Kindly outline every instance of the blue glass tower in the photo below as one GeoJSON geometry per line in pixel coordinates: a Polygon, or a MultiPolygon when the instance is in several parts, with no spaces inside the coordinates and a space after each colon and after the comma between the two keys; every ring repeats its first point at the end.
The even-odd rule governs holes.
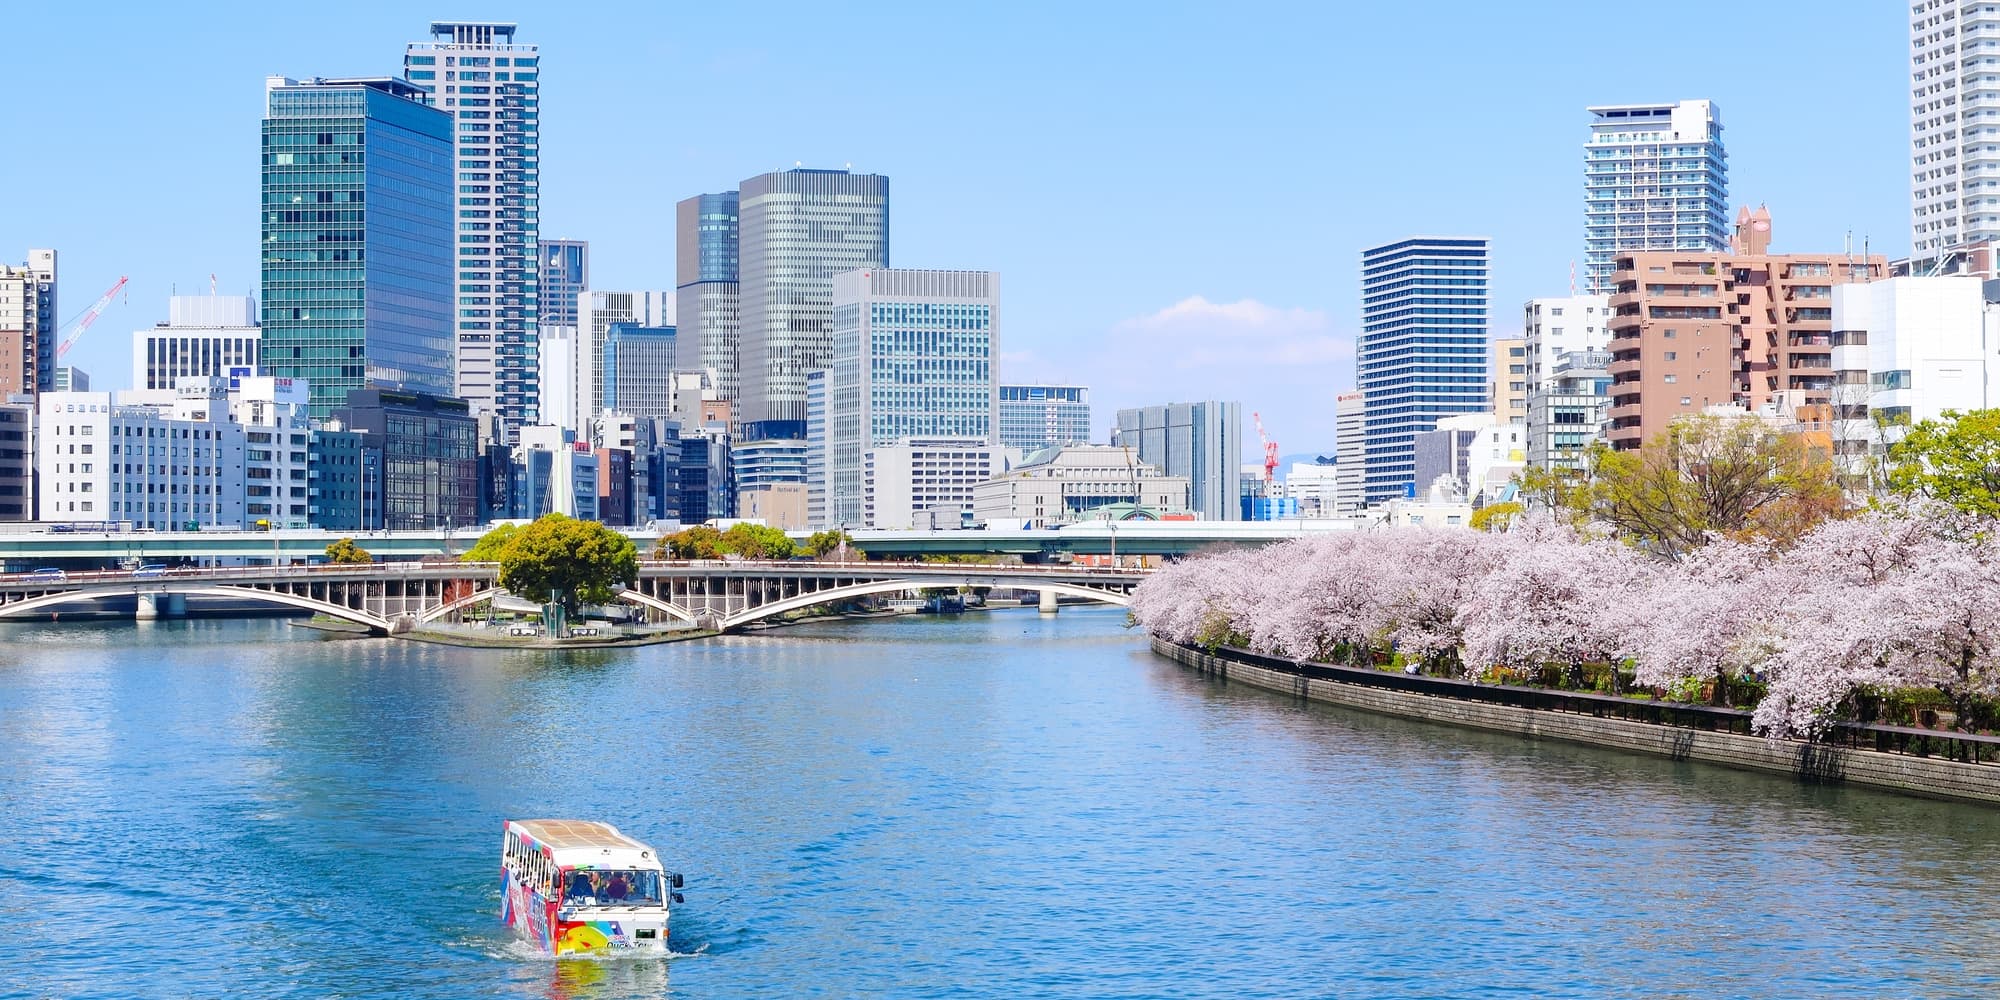
{"type": "Polygon", "coordinates": [[[714,372],[722,398],[733,401],[739,397],[738,345],[741,327],[740,270],[740,199],[738,191],[697,195],[676,204],[676,278],[678,323],[698,352],[700,366],[714,372]]]}
{"type": "Polygon", "coordinates": [[[1364,500],[1370,505],[1406,495],[1415,485],[1415,436],[1434,429],[1439,418],[1488,410],[1488,240],[1468,237],[1414,237],[1362,251],[1362,328],[1356,351],[1357,387],[1364,395],[1364,500]]]}
{"type": "Polygon", "coordinates": [[[395,78],[293,80],[270,78],[262,133],[262,363],[272,375],[309,380],[311,414],[321,420],[346,403],[349,391],[372,385],[449,395],[453,389],[452,282],[452,124],[449,116],[420,102],[421,91],[395,78]]]}

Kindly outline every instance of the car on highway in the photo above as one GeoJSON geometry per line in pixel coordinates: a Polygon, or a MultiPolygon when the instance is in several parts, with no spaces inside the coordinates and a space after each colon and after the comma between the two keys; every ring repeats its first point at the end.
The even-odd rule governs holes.
{"type": "Polygon", "coordinates": [[[164,564],[146,564],[138,567],[133,571],[132,576],[140,579],[161,577],[166,574],[167,568],[164,564]]]}

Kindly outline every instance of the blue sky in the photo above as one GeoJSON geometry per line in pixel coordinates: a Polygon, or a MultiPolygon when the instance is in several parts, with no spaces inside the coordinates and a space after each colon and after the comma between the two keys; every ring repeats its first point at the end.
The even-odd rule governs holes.
{"type": "Polygon", "coordinates": [[[1382,5],[1314,4],[754,4],[612,4],[412,3],[136,5],[114,17],[98,4],[36,4],[10,14],[0,91],[9,94],[9,155],[0,158],[0,258],[19,263],[31,245],[60,249],[65,319],[126,273],[130,289],[70,356],[104,387],[129,383],[129,332],[164,319],[169,289],[256,289],[258,128],[264,77],[398,73],[403,44],[424,37],[431,17],[512,20],[543,50],[542,234],[591,240],[596,288],[671,288],[673,202],[796,162],[890,175],[894,266],[992,269],[1003,273],[1003,378],[1091,384],[1100,428],[1119,405],[1226,397],[1259,411],[1286,454],[1333,448],[1333,394],[1351,385],[1360,248],[1413,233],[1469,233],[1494,239],[1493,334],[1518,331],[1521,299],[1564,292],[1582,241],[1581,147],[1589,104],[1709,97],[1722,107],[1733,202],[1771,205],[1778,251],[1840,248],[1849,232],[1893,257],[1908,248],[1907,29],[1900,3],[1729,4],[1698,25],[1664,8],[1595,3],[1382,5]]]}

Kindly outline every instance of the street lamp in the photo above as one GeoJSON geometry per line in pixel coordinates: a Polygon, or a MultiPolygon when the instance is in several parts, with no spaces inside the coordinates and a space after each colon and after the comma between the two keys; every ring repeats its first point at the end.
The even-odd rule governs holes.
{"type": "Polygon", "coordinates": [[[1107,519],[1107,525],[1110,536],[1110,562],[1111,568],[1117,568],[1119,564],[1116,549],[1116,520],[1111,519],[1107,519]]]}
{"type": "Polygon", "coordinates": [[[838,550],[837,562],[844,564],[847,560],[846,534],[844,528],[844,486],[836,487],[836,511],[838,550]]]}

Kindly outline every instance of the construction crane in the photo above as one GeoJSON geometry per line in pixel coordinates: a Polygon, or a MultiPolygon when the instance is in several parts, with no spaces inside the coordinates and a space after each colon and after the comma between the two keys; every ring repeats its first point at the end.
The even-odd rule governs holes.
{"type": "Polygon", "coordinates": [[[1274,471],[1279,463],[1278,444],[1268,438],[1259,413],[1253,411],[1253,420],[1263,452],[1264,479],[1267,484],[1274,480],[1274,471]]]}
{"type": "Polygon", "coordinates": [[[121,276],[115,284],[77,318],[71,321],[73,328],[61,342],[57,351],[58,361],[68,352],[95,321],[112,300],[125,286],[128,280],[127,276],[121,276]]]}

